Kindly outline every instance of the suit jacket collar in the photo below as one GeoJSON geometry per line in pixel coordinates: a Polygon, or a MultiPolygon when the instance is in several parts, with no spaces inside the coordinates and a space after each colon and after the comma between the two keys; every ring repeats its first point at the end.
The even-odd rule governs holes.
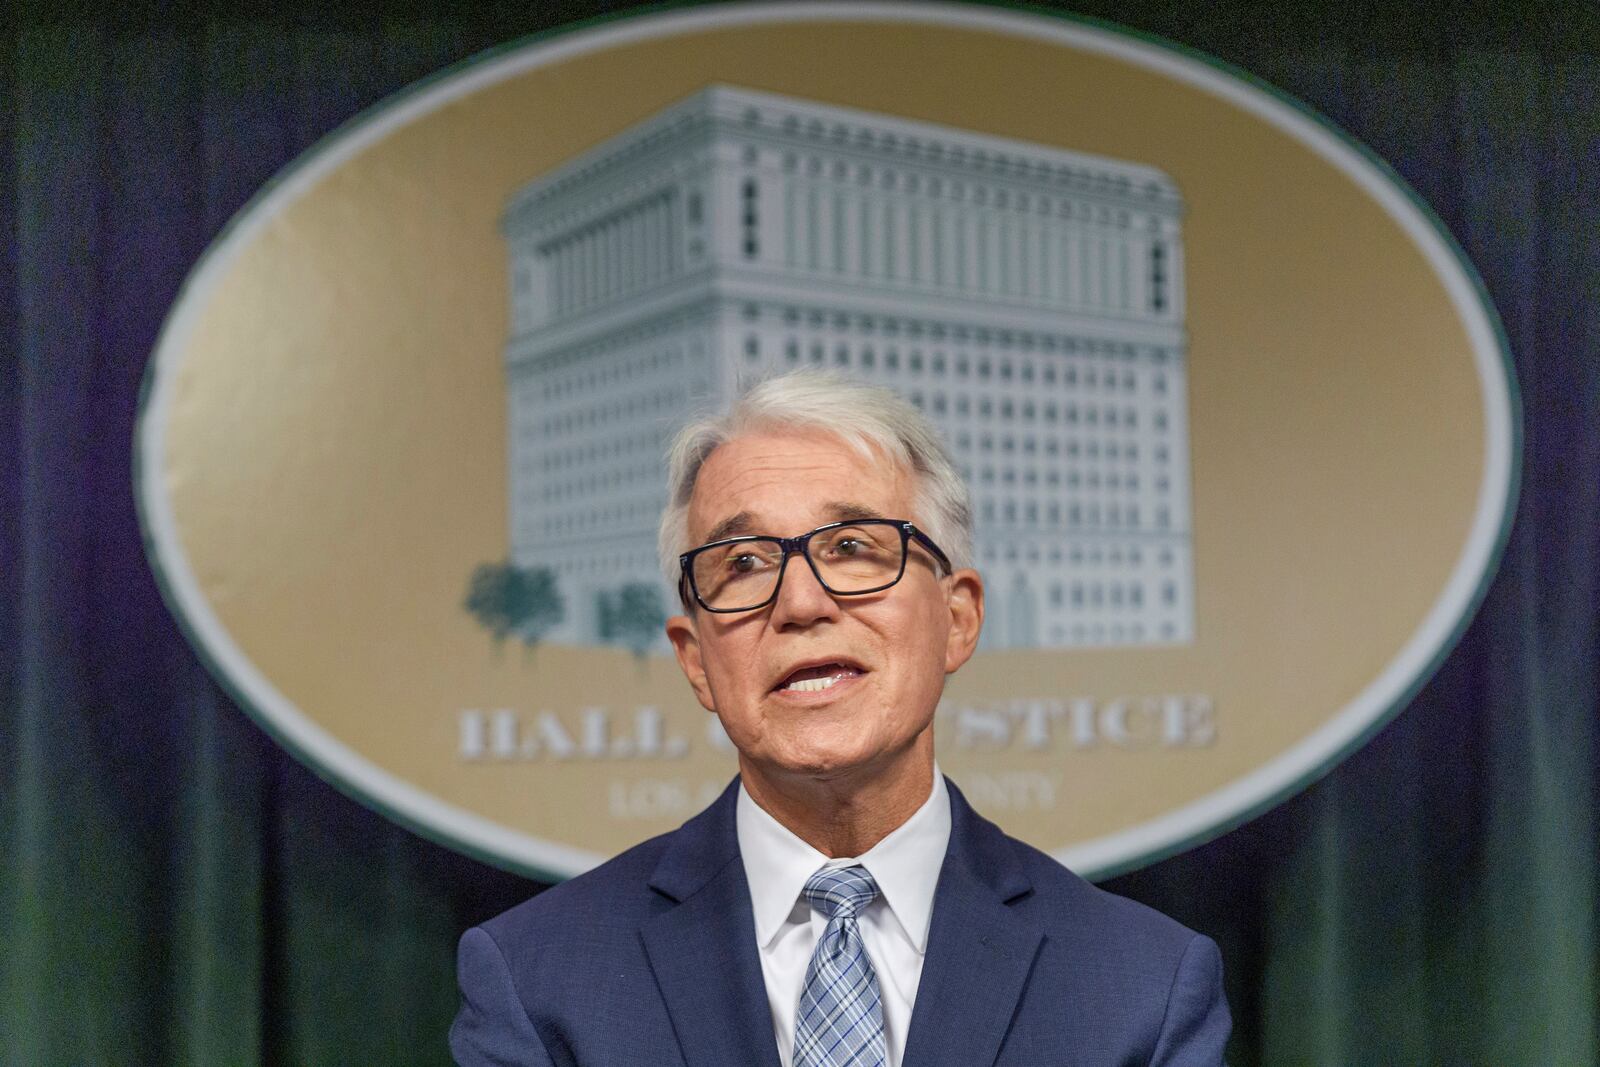
{"type": "Polygon", "coordinates": [[[643,944],[676,1034],[686,1067],[727,1067],[734,1064],[758,1067],[780,1067],[755,937],[750,895],[738,851],[735,824],[735,806],[737,778],[716,801],[673,835],[648,884],[677,906],[649,918],[640,929],[643,944]]]}
{"type": "Polygon", "coordinates": [[[736,801],[740,780],[736,777],[711,805],[686,822],[674,833],[651,875],[648,886],[677,903],[686,901],[720,873],[723,867],[739,858],[736,828],[736,801]]]}
{"type": "Polygon", "coordinates": [[[949,781],[952,822],[950,842],[936,892],[928,948],[901,1067],[931,1067],[942,1064],[983,1067],[993,1064],[1013,1018],[1044,936],[1043,931],[1019,915],[1011,906],[1032,892],[1032,884],[1014,845],[997,827],[974,812],[959,790],[949,781]]]}
{"type": "MultiPolygon", "coordinates": [[[[676,905],[646,921],[640,933],[688,1067],[735,1064],[779,1067],[754,930],[754,919],[736,838],[737,778],[712,805],[675,833],[651,877],[650,886],[676,905]]],[[[924,967],[902,1067],[957,1063],[967,1067],[986,1067],[995,1060],[1044,935],[1009,907],[1033,889],[1014,847],[994,825],[976,814],[948,778],[952,820],[950,842],[938,883],[924,967]]]]}

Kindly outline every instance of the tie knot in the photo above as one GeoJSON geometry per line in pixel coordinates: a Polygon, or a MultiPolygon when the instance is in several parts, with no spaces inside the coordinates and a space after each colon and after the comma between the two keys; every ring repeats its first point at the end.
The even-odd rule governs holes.
{"type": "Polygon", "coordinates": [[[830,920],[838,916],[852,918],[878,896],[878,888],[870,873],[861,865],[841,868],[824,868],[813,874],[804,887],[802,894],[830,920]]]}

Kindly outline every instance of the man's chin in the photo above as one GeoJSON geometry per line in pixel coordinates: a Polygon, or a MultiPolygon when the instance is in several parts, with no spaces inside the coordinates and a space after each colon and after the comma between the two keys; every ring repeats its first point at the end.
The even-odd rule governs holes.
{"type": "Polygon", "coordinates": [[[845,746],[816,746],[787,751],[771,761],[764,761],[762,771],[776,780],[798,783],[806,782],[821,783],[845,781],[854,778],[871,779],[881,777],[895,759],[884,752],[845,746]]]}

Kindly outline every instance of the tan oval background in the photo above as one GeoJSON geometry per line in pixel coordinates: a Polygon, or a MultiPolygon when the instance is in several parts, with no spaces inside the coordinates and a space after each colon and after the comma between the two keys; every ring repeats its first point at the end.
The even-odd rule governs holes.
{"type": "Polygon", "coordinates": [[[577,50],[506,77],[468,68],[483,85],[428,107],[426,89],[403,120],[293,190],[265,196],[202,266],[157,352],[142,438],[143,500],[158,570],[202,650],[276,732],[336,780],[422,829],[511,865],[562,875],[680,823],[734,764],[705,741],[705,718],[670,658],[548,645],[499,655],[460,602],[473,565],[506,556],[506,256],[496,217],[514,188],[710,82],[767,90],[1155,165],[1184,193],[1196,638],[1182,647],[984,653],[950,682],[952,700],[1205,694],[1213,703],[1216,739],[1205,747],[959,750],[941,736],[941,765],[1011,832],[1103,874],[1230,822],[1319,769],[1303,749],[1411,646],[1479,539],[1495,458],[1491,416],[1510,401],[1484,385],[1481,344],[1428,255],[1367,190],[1302,141],[1221,95],[1122,57],[1029,33],[1109,37],[1053,19],[991,12],[988,26],[958,25],[935,13],[841,20],[822,9],[796,21],[712,24],[703,13],[655,18],[661,32],[595,51],[568,36],[532,48],[577,50]],[[691,749],[681,760],[484,762],[458,756],[461,709],[553,710],[566,718],[593,706],[658,706],[691,749]],[[1149,831],[1212,804],[1208,825],[1149,831]],[[997,774],[1037,772],[1019,792],[997,774]],[[1230,788],[1247,802],[1215,807],[1230,788]]]}

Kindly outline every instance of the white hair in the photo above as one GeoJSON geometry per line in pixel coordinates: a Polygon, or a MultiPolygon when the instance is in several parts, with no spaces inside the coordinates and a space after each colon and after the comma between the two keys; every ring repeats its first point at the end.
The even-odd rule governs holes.
{"type": "Polygon", "coordinates": [[[676,585],[680,576],[679,555],[691,548],[688,524],[689,505],[700,469],[713,450],[746,433],[774,429],[815,430],[833,434],[860,452],[871,463],[886,457],[914,475],[914,521],[946,554],[956,569],[972,566],[972,510],[968,488],[956,470],[937,431],[915,407],[892,390],[826,371],[803,369],[763,379],[740,393],[725,411],[696,418],[679,431],[667,452],[668,498],[659,526],[658,543],[662,570],[669,583],[676,585]]]}

